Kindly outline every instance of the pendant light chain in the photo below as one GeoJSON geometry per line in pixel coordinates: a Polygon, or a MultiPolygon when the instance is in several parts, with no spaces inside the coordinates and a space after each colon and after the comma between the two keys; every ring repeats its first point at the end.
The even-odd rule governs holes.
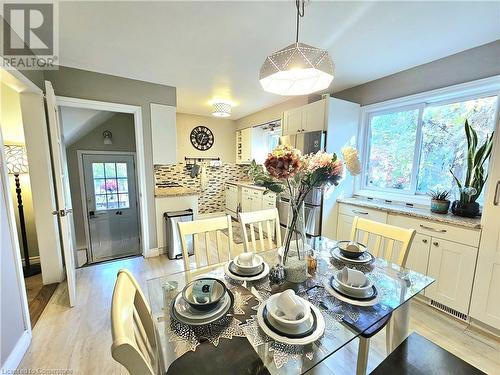
{"type": "Polygon", "coordinates": [[[304,17],[304,6],[305,0],[296,0],[297,15],[296,20],[296,43],[298,43],[299,33],[299,26],[300,22],[299,21],[301,17],[304,17]]]}

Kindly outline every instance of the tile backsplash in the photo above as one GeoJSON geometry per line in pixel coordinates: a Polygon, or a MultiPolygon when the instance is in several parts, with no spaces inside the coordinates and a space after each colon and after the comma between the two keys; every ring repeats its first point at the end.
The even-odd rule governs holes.
{"type": "Polygon", "coordinates": [[[191,166],[180,163],[176,165],[155,165],[154,170],[156,184],[171,182],[175,182],[185,187],[193,189],[199,192],[198,210],[200,214],[219,212],[225,211],[225,198],[224,185],[226,181],[239,181],[248,179],[247,171],[249,167],[228,163],[224,163],[219,167],[213,167],[205,165],[205,177],[203,179],[201,170],[197,177],[190,177],[191,166]]]}

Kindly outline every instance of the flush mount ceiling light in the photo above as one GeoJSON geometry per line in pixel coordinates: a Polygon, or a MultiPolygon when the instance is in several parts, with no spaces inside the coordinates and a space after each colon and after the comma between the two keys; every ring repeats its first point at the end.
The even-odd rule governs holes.
{"type": "Polygon", "coordinates": [[[223,102],[216,102],[212,103],[212,115],[216,117],[229,117],[231,114],[231,104],[223,102]]]}
{"type": "Polygon", "coordinates": [[[296,0],[297,15],[296,24],[296,42],[278,51],[267,57],[260,71],[260,82],[264,90],[273,93],[281,95],[305,95],[328,88],[334,77],[334,66],[331,58],[326,50],[321,49],[302,43],[298,42],[300,18],[304,16],[304,0],[296,0]]]}

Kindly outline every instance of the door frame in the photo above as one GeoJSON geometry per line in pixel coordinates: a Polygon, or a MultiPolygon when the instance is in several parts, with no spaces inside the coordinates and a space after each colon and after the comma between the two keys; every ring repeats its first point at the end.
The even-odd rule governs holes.
{"type": "MultiPolygon", "coordinates": [[[[130,151],[108,151],[86,150],[77,150],[78,171],[80,182],[80,198],[82,201],[82,212],[84,223],[86,243],[88,253],[92,253],[90,237],[90,225],[87,213],[88,212],[87,201],[85,191],[85,187],[83,161],[83,155],[97,155],[101,154],[108,155],[132,155],[134,162],[136,193],[136,197],[138,198],[139,186],[136,166],[137,162],[136,152],[130,151]]],[[[139,228],[140,250],[143,252],[142,246],[143,242],[141,234],[141,224],[139,228]]],[[[138,199],[138,221],[140,225],[140,200],[138,199]]]]}
{"type": "Polygon", "coordinates": [[[136,173],[138,190],[137,191],[139,206],[140,217],[139,219],[141,243],[142,247],[142,255],[147,258],[156,254],[150,249],[149,236],[148,215],[149,209],[147,199],[148,196],[146,182],[147,181],[145,163],[145,151],[144,147],[145,131],[142,119],[142,107],[140,106],[116,103],[60,96],[56,96],[56,102],[58,106],[81,108],[133,114],[134,118],[134,126],[136,146],[136,173]]]}

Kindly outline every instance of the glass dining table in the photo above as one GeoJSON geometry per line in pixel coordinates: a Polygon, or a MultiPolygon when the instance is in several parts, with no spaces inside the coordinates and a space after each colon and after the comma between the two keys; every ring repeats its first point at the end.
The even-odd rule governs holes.
{"type": "MultiPolygon", "coordinates": [[[[304,283],[298,284],[286,283],[272,284],[267,276],[257,281],[236,281],[226,276],[223,263],[151,279],[147,281],[148,294],[167,373],[198,373],[206,375],[228,373],[241,374],[300,374],[330,365],[328,358],[360,335],[381,324],[391,313],[392,327],[392,348],[400,344],[408,335],[410,300],[434,281],[431,277],[398,266],[378,257],[369,265],[345,264],[330,255],[337,242],[322,236],[310,241],[317,261],[316,269],[304,283]],[[318,308],[326,322],[323,337],[308,345],[294,345],[276,341],[267,336],[259,327],[256,316],[258,307],[272,295],[290,288],[318,308]],[[202,276],[214,277],[223,281],[234,296],[234,306],[228,315],[213,323],[201,326],[193,326],[182,323],[171,317],[170,312],[173,299],[187,283],[202,276]],[[361,306],[333,296],[325,286],[337,270],[346,266],[363,271],[376,287],[379,299],[377,304],[372,306],[361,306]]],[[[259,253],[271,267],[278,262],[278,253],[275,249],[259,253]]]]}

